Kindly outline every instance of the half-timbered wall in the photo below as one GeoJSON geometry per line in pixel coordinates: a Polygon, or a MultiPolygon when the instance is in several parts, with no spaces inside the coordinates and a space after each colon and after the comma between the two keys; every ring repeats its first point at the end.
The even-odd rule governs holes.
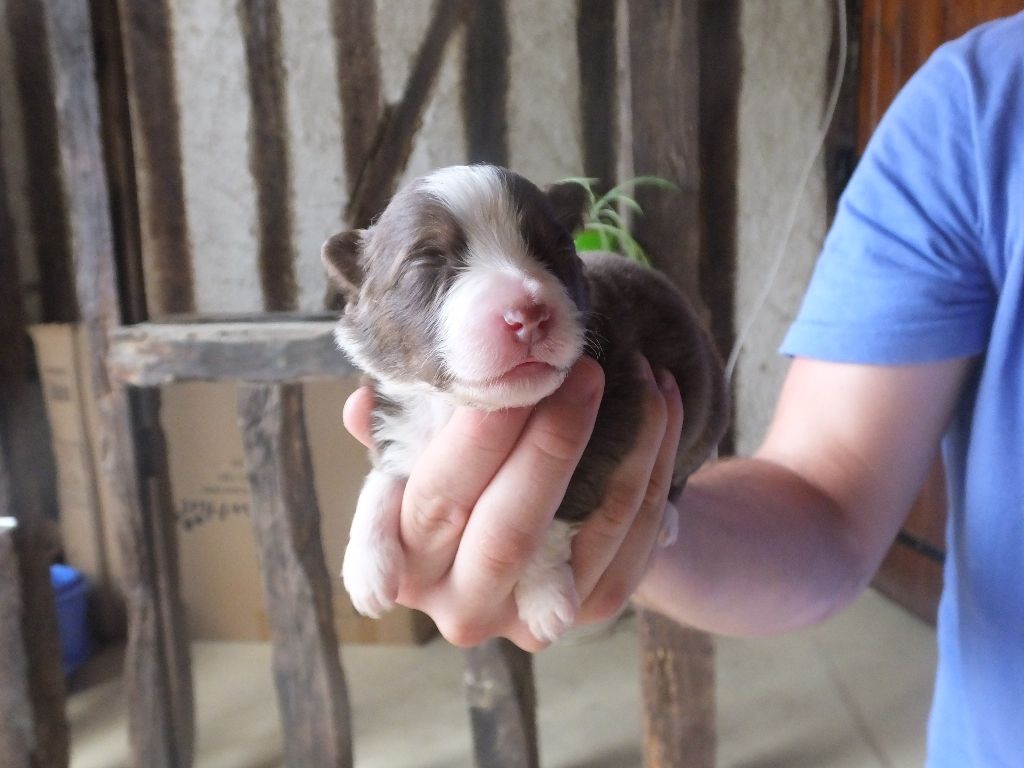
{"type": "MultiPolygon", "coordinates": [[[[615,16],[615,0],[526,0],[487,2],[452,0],[312,0],[292,4],[266,0],[99,0],[92,4],[97,33],[105,42],[100,58],[108,134],[121,136],[125,157],[111,158],[114,176],[126,179],[118,222],[130,230],[122,239],[126,275],[134,276],[151,317],[182,313],[322,309],[325,283],[318,256],[320,243],[331,233],[375,215],[395,185],[440,165],[479,160],[504,162],[539,182],[611,169],[607,147],[590,147],[591,168],[585,167],[581,117],[582,101],[578,34],[615,16]],[[123,66],[125,82],[110,75],[123,66]]],[[[60,182],[52,133],[53,110],[39,0],[0,0],[0,125],[18,241],[33,319],[68,320],[76,315],[68,275],[67,233],[62,227],[60,182]],[[33,290],[41,279],[47,290],[33,290]]],[[[591,89],[602,89],[597,101],[614,98],[615,82],[600,82],[607,73],[591,65],[591,89]]],[[[600,39],[589,58],[607,57],[607,45],[600,39]]],[[[612,126],[603,134],[592,132],[599,144],[618,134],[612,126]]]]}
{"type": "MultiPolygon", "coordinates": [[[[618,145],[630,139],[623,58],[615,54],[628,32],[628,4],[619,0],[357,0],[305,0],[301,3],[243,0],[97,0],[110,38],[121,47],[126,77],[123,114],[107,113],[109,132],[128,136],[119,172],[131,180],[124,199],[127,285],[133,273],[150,315],[321,309],[326,287],[317,252],[324,238],[341,227],[365,222],[380,209],[395,185],[438,165],[477,160],[503,162],[541,183],[580,173],[610,178],[629,157],[618,145]]],[[[834,0],[751,1],[740,3],[743,89],[738,110],[735,283],[736,329],[743,325],[782,236],[781,223],[825,100],[834,0]]],[[[48,291],[28,294],[31,319],[63,320],[75,315],[67,277],[67,235],[60,226],[59,189],[51,132],[52,101],[42,56],[39,0],[0,0],[4,20],[0,62],[0,126],[23,276],[31,285],[43,280],[48,291]]],[[[822,165],[812,175],[775,289],[759,316],[737,371],[737,447],[750,448],[764,431],[784,365],[773,352],[796,307],[824,229],[822,165]]],[[[118,84],[100,73],[108,92],[118,84]]]]}
{"type": "MultiPolygon", "coordinates": [[[[620,0],[305,0],[300,4],[259,0],[95,0],[94,15],[117,51],[101,57],[101,68],[113,69],[123,56],[122,114],[108,108],[108,132],[127,137],[118,172],[131,181],[122,188],[126,286],[135,278],[150,315],[321,309],[326,285],[318,258],[319,245],[331,232],[374,216],[395,185],[438,165],[476,160],[503,162],[541,183],[578,173],[610,177],[629,155],[617,149],[630,138],[623,58],[617,55],[629,4],[620,0]]],[[[736,197],[736,328],[742,327],[783,234],[780,225],[825,99],[834,1],[766,2],[740,2],[743,88],[740,101],[736,197]]],[[[74,317],[52,128],[53,97],[43,50],[40,0],[0,0],[0,135],[23,280],[48,289],[26,293],[30,319],[65,320],[74,317]]],[[[773,352],[798,302],[824,229],[823,166],[813,172],[775,289],[759,317],[737,370],[737,447],[750,448],[764,431],[784,365],[773,352]]],[[[117,81],[101,70],[103,87],[116,90],[117,81]]]]}
{"type": "Polygon", "coordinates": [[[353,3],[325,0],[288,4],[255,0],[145,0],[122,4],[121,25],[127,63],[145,291],[150,314],[321,309],[325,286],[318,256],[319,246],[329,234],[373,215],[395,185],[432,168],[496,155],[540,183],[582,173],[577,40],[578,7],[575,0],[519,0],[510,4],[381,0],[353,3]],[[365,181],[370,201],[358,200],[357,186],[365,181]]]}

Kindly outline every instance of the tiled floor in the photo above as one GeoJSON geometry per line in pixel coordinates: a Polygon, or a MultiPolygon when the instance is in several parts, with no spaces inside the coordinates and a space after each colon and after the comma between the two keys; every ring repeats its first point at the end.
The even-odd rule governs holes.
{"type": "MultiPolygon", "coordinates": [[[[924,732],[935,656],[933,631],[872,592],[843,614],[819,628],[784,637],[753,640],[720,639],[717,643],[718,763],[722,768],[910,768],[922,765],[924,732]]],[[[471,765],[470,733],[463,700],[460,652],[437,640],[418,649],[345,647],[343,657],[354,712],[357,768],[457,768],[471,765]]],[[[582,644],[552,648],[536,657],[542,763],[547,768],[630,768],[640,765],[640,710],[633,625],[627,620],[609,634],[582,644]]],[[[196,768],[270,768],[281,764],[268,646],[256,644],[198,643],[194,648],[198,734],[196,768]]],[[[121,682],[115,675],[119,654],[109,651],[80,673],[80,682],[97,681],[72,696],[73,768],[112,768],[126,764],[127,743],[121,682]]]]}

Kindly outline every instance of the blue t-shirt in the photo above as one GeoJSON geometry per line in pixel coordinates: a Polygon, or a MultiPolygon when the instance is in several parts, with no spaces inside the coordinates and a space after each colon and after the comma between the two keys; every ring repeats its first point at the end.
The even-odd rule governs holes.
{"type": "Polygon", "coordinates": [[[876,364],[905,364],[976,355],[978,362],[943,442],[950,503],[945,580],[938,625],[939,663],[927,741],[930,768],[994,768],[1024,765],[1024,233],[1024,14],[984,25],[938,50],[901,92],[879,126],[842,199],[803,306],[782,347],[783,353],[827,360],[876,364]]]}

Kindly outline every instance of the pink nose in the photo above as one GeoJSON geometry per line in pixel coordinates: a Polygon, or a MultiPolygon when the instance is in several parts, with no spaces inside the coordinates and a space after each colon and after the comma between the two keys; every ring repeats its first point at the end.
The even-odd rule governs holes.
{"type": "Polygon", "coordinates": [[[542,340],[547,334],[550,321],[550,312],[544,304],[529,304],[511,307],[505,311],[503,317],[508,329],[517,340],[523,343],[533,343],[542,340]]]}

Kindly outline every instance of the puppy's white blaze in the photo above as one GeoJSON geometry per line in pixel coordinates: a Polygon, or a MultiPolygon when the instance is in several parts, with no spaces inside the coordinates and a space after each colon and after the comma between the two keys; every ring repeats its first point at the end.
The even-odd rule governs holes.
{"type": "Polygon", "coordinates": [[[506,199],[505,188],[497,169],[487,166],[454,166],[438,170],[423,179],[422,186],[425,191],[440,201],[463,225],[476,223],[478,230],[508,221],[508,214],[511,210],[506,199]]]}
{"type": "Polygon", "coordinates": [[[442,203],[454,216],[465,234],[470,263],[506,265],[525,270],[529,268],[530,260],[519,229],[518,213],[496,168],[485,166],[454,166],[436,171],[423,180],[423,189],[442,203]]]}

